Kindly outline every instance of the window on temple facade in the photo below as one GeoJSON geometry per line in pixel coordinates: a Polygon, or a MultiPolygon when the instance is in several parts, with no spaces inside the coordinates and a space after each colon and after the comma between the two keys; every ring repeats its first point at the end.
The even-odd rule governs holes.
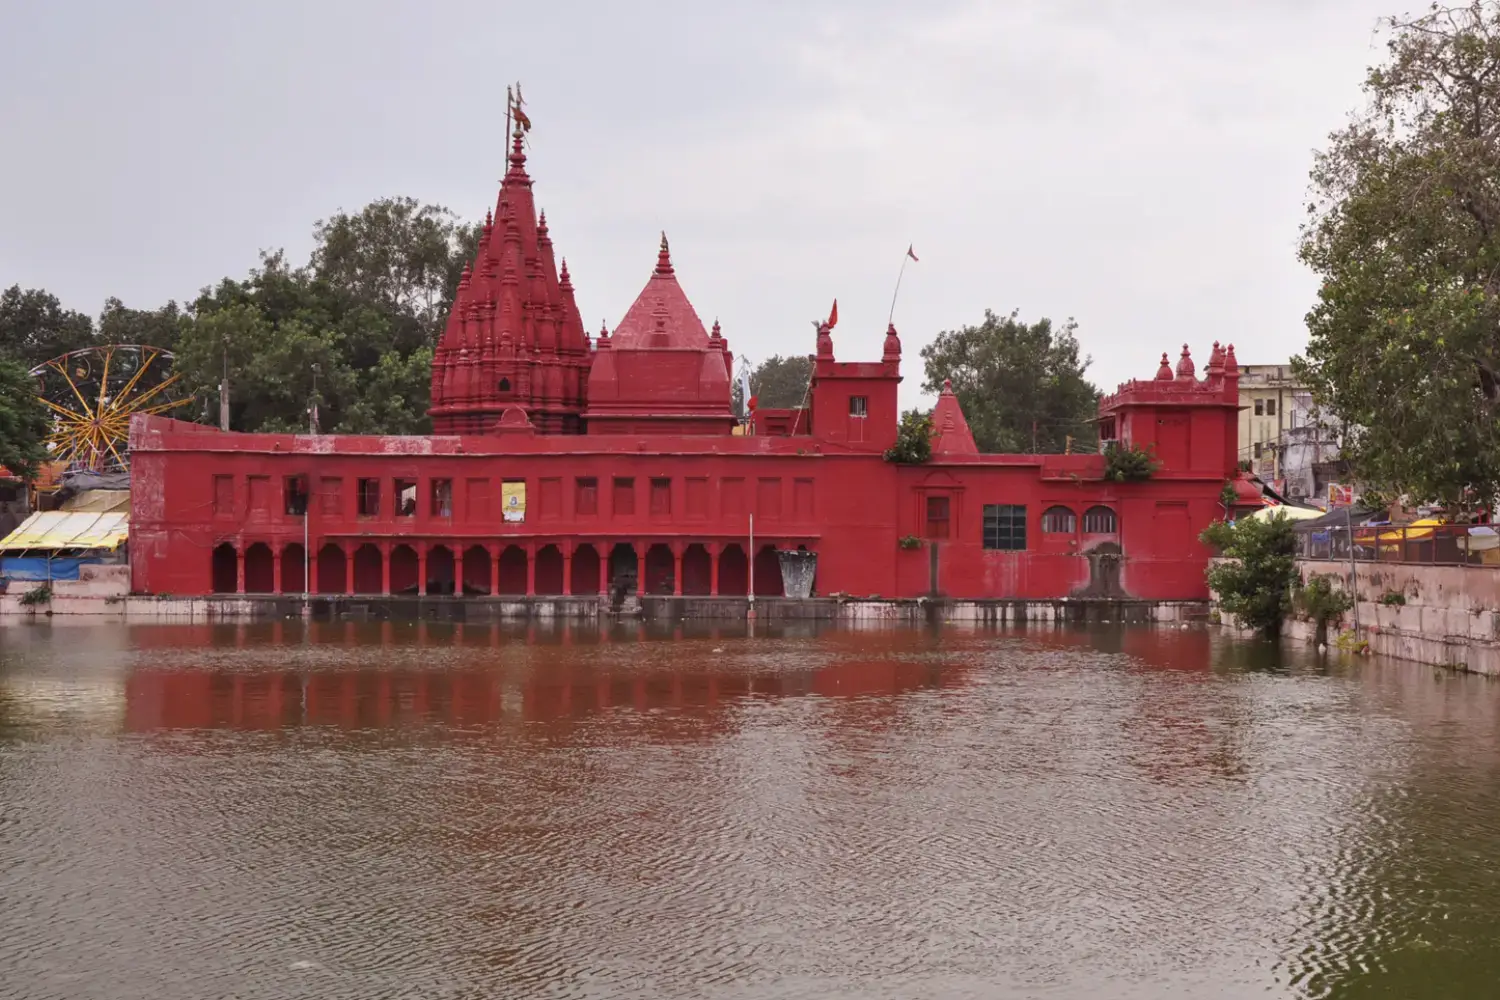
{"type": "Polygon", "coordinates": [[[357,483],[357,511],[359,516],[368,517],[375,517],[379,515],[380,509],[380,480],[372,478],[360,478],[357,483]]]}
{"type": "Polygon", "coordinates": [[[1083,529],[1085,534],[1112,534],[1117,532],[1117,520],[1115,511],[1111,508],[1104,506],[1095,506],[1087,509],[1084,514],[1083,523],[1083,529]]]}
{"type": "Polygon", "coordinates": [[[232,475],[215,475],[213,478],[214,492],[213,509],[215,514],[222,515],[232,515],[234,511],[234,480],[232,475]]]}
{"type": "Polygon", "coordinates": [[[301,516],[306,514],[308,503],[308,484],[306,476],[300,475],[284,477],[284,511],[287,515],[301,516]]]}
{"type": "Polygon", "coordinates": [[[850,416],[863,418],[867,416],[867,397],[863,396],[852,396],[850,399],[850,416]]]}
{"type": "Polygon", "coordinates": [[[671,478],[651,478],[650,483],[650,512],[653,517],[660,517],[671,516],[671,478]]]}
{"type": "Polygon", "coordinates": [[[613,492],[612,513],[616,516],[633,516],[635,512],[634,499],[634,477],[615,477],[613,481],[613,492]]]}
{"type": "Polygon", "coordinates": [[[432,517],[452,517],[452,480],[446,478],[430,480],[430,511],[432,517]]]}
{"type": "Polygon", "coordinates": [[[950,537],[950,498],[946,496],[931,496],[926,498],[926,537],[930,539],[946,539],[950,537]]]}
{"type": "Polygon", "coordinates": [[[578,477],[575,481],[575,513],[579,515],[592,516],[597,514],[598,506],[598,483],[596,477],[578,477]]]}
{"type": "Polygon", "coordinates": [[[987,504],[983,508],[983,548],[988,550],[1021,551],[1026,549],[1026,509],[1025,505],[987,504]]]}
{"type": "Polygon", "coordinates": [[[1042,518],[1042,533],[1057,534],[1073,534],[1076,529],[1076,516],[1072,510],[1065,506],[1054,506],[1044,511],[1042,518]]]}
{"type": "Polygon", "coordinates": [[[394,502],[393,509],[397,517],[415,517],[417,501],[417,480],[397,478],[394,482],[394,488],[393,492],[394,502]]]}

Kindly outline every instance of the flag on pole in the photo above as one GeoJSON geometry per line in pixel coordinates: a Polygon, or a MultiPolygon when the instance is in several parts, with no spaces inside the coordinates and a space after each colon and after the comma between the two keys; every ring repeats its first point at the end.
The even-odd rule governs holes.
{"type": "Polygon", "coordinates": [[[910,243],[907,252],[907,256],[914,261],[919,261],[919,258],[914,254],[913,247],[910,243]]]}
{"type": "Polygon", "coordinates": [[[531,123],[528,116],[525,113],[522,108],[524,101],[522,97],[519,82],[515,86],[515,91],[513,101],[513,111],[515,119],[524,132],[529,132],[531,128],[531,123]]]}
{"type": "Polygon", "coordinates": [[[826,325],[831,329],[836,326],[838,319],[838,315],[837,300],[835,299],[826,325]]]}

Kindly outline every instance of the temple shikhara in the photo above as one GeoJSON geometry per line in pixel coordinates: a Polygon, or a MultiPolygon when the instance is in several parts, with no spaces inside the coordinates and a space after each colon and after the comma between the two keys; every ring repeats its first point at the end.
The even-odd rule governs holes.
{"type": "MultiPolygon", "coordinates": [[[[1099,403],[1101,439],[1151,448],[1161,466],[1144,482],[1108,482],[1104,455],[981,455],[956,397],[946,386],[935,404],[932,460],[908,466],[883,457],[896,440],[903,345],[894,326],[885,331],[878,357],[840,361],[835,324],[822,322],[810,344],[815,360],[804,407],[737,416],[730,396],[734,354],[718,321],[707,327],[682,284],[667,237],[643,233],[642,290],[614,326],[589,336],[575,301],[573,277],[536,202],[518,128],[496,205],[485,221],[476,257],[465,270],[433,361],[430,437],[245,434],[150,415],[132,422],[131,589],[142,594],[436,595],[552,598],[549,607],[620,607],[643,598],[808,594],[887,598],[937,596],[959,599],[1206,599],[1201,530],[1222,513],[1220,491],[1237,473],[1238,370],[1232,349],[1214,345],[1200,377],[1186,345],[1174,366],[1165,354],[1154,379],[1128,382],[1099,403]]],[[[733,331],[743,343],[755,343],[755,331],[733,331]]]]}

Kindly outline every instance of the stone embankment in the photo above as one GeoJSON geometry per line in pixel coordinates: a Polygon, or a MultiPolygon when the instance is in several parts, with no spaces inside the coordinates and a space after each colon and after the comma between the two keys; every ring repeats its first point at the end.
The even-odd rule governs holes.
{"type": "MultiPolygon", "coordinates": [[[[1500,567],[1427,565],[1400,563],[1358,563],[1355,570],[1356,608],[1330,627],[1329,643],[1420,663],[1488,675],[1500,675],[1500,567]]],[[[1298,570],[1304,580],[1316,575],[1328,576],[1337,589],[1349,591],[1350,568],[1347,563],[1299,559],[1298,570]]],[[[1316,628],[1312,622],[1294,618],[1286,623],[1285,636],[1294,641],[1313,642],[1316,628]]]]}

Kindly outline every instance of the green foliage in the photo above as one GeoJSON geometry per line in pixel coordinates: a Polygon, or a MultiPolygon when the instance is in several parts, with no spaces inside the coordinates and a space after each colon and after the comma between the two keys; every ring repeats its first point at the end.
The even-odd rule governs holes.
{"type": "Polygon", "coordinates": [[[1385,606],[1404,606],[1406,603],[1406,597],[1404,593],[1397,591],[1389,591],[1382,594],[1379,599],[1379,603],[1385,606]]]}
{"type": "Polygon", "coordinates": [[[1056,329],[1047,317],[1030,324],[1018,320],[1016,312],[1002,318],[987,309],[982,324],[939,333],[934,341],[920,350],[925,366],[924,392],[937,393],[946,379],[951,382],[981,452],[1064,452],[1071,436],[1074,451],[1091,451],[1097,447],[1097,427],[1095,423],[1099,391],[1084,377],[1091,359],[1081,357],[1072,319],[1056,329]]]}
{"type": "Polygon", "coordinates": [[[1225,509],[1226,513],[1232,512],[1238,501],[1238,493],[1232,481],[1226,481],[1219,496],[1219,505],[1225,509]]]}
{"type": "Polygon", "coordinates": [[[33,608],[47,604],[51,601],[53,594],[52,588],[46,584],[41,584],[20,595],[18,602],[21,606],[33,608]]]}
{"type": "MultiPolygon", "coordinates": [[[[750,374],[751,393],[756,397],[759,408],[794,408],[803,405],[812,371],[812,359],[807,355],[785,357],[775,354],[757,366],[750,374]]],[[[740,380],[735,379],[732,386],[732,401],[736,412],[740,412],[744,402],[740,380]]]]}
{"type": "Polygon", "coordinates": [[[1310,346],[1295,366],[1322,405],[1358,430],[1346,447],[1360,481],[1420,501],[1462,502],[1472,492],[1487,499],[1500,491],[1500,286],[1500,199],[1494,183],[1500,169],[1500,10],[1495,4],[1477,2],[1449,10],[1436,7],[1419,19],[1389,19],[1388,61],[1370,70],[1364,85],[1367,104],[1316,159],[1312,177],[1315,196],[1300,255],[1323,279],[1318,302],[1308,316],[1310,346]]]}
{"type": "Polygon", "coordinates": [[[1321,632],[1325,631],[1328,624],[1336,620],[1353,607],[1353,601],[1350,595],[1343,590],[1334,586],[1334,578],[1324,574],[1318,574],[1311,577],[1295,591],[1295,603],[1298,611],[1318,625],[1321,632]]]}
{"type": "Polygon", "coordinates": [[[48,454],[45,443],[51,428],[51,423],[48,411],[35,394],[36,384],[26,368],[17,360],[0,355],[0,465],[22,480],[29,481],[34,478],[40,465],[46,461],[48,454]]]}
{"type": "Polygon", "coordinates": [[[932,439],[933,429],[931,412],[912,409],[903,413],[898,426],[897,442],[883,456],[888,461],[900,464],[921,464],[930,460],[932,451],[932,439]]]}
{"type": "Polygon", "coordinates": [[[1283,621],[1292,608],[1292,587],[1297,578],[1295,563],[1297,544],[1291,520],[1279,516],[1271,519],[1242,519],[1232,523],[1217,521],[1202,533],[1202,540],[1220,551],[1226,560],[1209,567],[1207,575],[1209,587],[1218,597],[1221,609],[1270,639],[1279,636],[1283,621]]]}
{"type": "Polygon", "coordinates": [[[0,294],[0,355],[8,355],[20,362],[28,370],[49,359],[76,349],[92,346],[96,343],[92,321],[87,315],[64,309],[56,297],[40,289],[23,290],[16,284],[0,294]]]}
{"type": "Polygon", "coordinates": [[[231,428],[248,431],[299,431],[308,428],[308,406],[316,399],[320,431],[377,434],[415,434],[427,432],[432,354],[465,263],[474,255],[478,229],[458,223],[446,209],[400,198],[375,201],[353,216],[342,213],[315,226],[316,245],[309,265],[292,268],[281,252],[266,255],[244,281],[227,278],[198,297],[179,333],[176,364],[187,386],[205,401],[205,416],[213,415],[225,366],[230,374],[231,428]]]}
{"type": "Polygon", "coordinates": [[[100,343],[149,345],[169,350],[175,349],[181,331],[190,321],[174,300],[156,310],[140,310],[128,308],[116,297],[107,299],[99,321],[97,339],[100,343]]]}
{"type": "Polygon", "coordinates": [[[902,537],[898,541],[898,546],[904,550],[913,550],[919,548],[921,544],[921,539],[915,535],[907,535],[902,537]]]}
{"type": "Polygon", "coordinates": [[[1148,480],[1160,466],[1152,451],[1147,448],[1134,445],[1123,445],[1116,443],[1106,450],[1104,478],[1108,481],[1117,482],[1138,482],[1148,480]]]}

